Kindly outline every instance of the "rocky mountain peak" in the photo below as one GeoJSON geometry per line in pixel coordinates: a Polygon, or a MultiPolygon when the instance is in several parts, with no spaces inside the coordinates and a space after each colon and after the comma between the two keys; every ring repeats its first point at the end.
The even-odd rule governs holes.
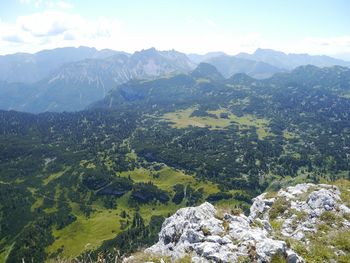
{"type": "Polygon", "coordinates": [[[219,72],[216,67],[208,63],[201,62],[192,72],[191,75],[192,76],[196,78],[211,78],[209,79],[220,81],[218,80],[223,80],[224,78],[219,72]]]}
{"type": "MultiPolygon", "coordinates": [[[[251,207],[249,216],[242,214],[222,213],[211,204],[207,202],[199,206],[179,209],[175,214],[165,220],[160,231],[158,243],[145,250],[145,254],[163,258],[171,262],[185,258],[190,256],[192,262],[278,262],[286,262],[290,263],[307,262],[304,256],[308,256],[308,252],[302,255],[296,251],[301,249],[297,244],[307,251],[313,246],[311,239],[318,235],[324,235],[325,229],[320,230],[326,220],[334,219],[332,223],[327,222],[338,231],[349,231],[350,227],[349,217],[350,209],[341,199],[341,192],[337,186],[322,184],[301,184],[283,189],[276,193],[265,193],[255,198],[251,207]]],[[[332,246],[335,255],[348,255],[340,247],[332,246]]],[[[134,255],[124,260],[124,262],[139,262],[134,255]]]]}

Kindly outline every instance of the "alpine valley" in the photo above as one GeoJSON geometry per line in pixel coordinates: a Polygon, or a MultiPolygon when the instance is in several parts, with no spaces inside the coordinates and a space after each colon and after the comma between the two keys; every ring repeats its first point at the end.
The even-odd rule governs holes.
{"type": "Polygon", "coordinates": [[[261,49],[252,54],[241,53],[233,57],[220,52],[203,55],[148,49],[130,54],[122,52],[81,47],[48,50],[33,54],[14,54],[0,57],[0,229],[0,262],[12,263],[25,262],[251,262],[350,262],[350,63],[329,57],[291,54],[261,49]]]}

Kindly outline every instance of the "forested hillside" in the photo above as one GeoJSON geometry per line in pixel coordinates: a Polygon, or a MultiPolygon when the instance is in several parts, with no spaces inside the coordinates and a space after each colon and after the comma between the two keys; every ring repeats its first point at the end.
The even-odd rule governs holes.
{"type": "Polygon", "coordinates": [[[251,199],[267,189],[276,190],[285,185],[301,182],[314,182],[333,181],[339,178],[349,178],[350,130],[350,70],[342,67],[320,68],[309,66],[300,67],[289,73],[280,73],[269,79],[257,80],[240,73],[226,80],[213,66],[202,64],[190,74],[183,74],[145,81],[133,80],[119,86],[101,101],[93,104],[87,110],[75,113],[47,113],[35,115],[10,111],[0,111],[0,261],[19,262],[24,257],[27,261],[42,262],[49,258],[65,257],[72,258],[91,252],[93,257],[100,251],[116,248],[122,253],[129,253],[140,246],[154,244],[163,219],[180,207],[198,204],[206,200],[224,207],[228,204],[247,210],[251,199]]]}

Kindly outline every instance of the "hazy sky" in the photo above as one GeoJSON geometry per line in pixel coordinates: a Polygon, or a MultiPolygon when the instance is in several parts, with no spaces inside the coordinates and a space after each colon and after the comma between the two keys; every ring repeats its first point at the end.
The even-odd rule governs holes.
{"type": "Polygon", "coordinates": [[[287,52],[335,55],[350,59],[350,1],[346,0],[190,0],[114,0],[107,1],[76,0],[0,0],[0,53],[5,54],[17,52],[34,52],[48,48],[83,45],[131,52],[145,48],[154,47],[161,50],[174,49],[188,53],[205,53],[211,51],[223,51],[229,54],[235,54],[239,52],[253,52],[257,47],[270,48],[287,52]]]}

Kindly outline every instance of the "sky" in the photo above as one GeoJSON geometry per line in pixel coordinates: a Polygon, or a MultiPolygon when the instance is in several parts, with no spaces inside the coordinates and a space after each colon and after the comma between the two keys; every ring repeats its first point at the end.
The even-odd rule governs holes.
{"type": "Polygon", "coordinates": [[[350,1],[346,0],[109,0],[5,0],[0,0],[0,55],[21,52],[33,53],[45,49],[69,46],[86,46],[131,52],[152,47],[162,50],[175,49],[182,52],[202,54],[218,50],[233,55],[241,52],[253,53],[257,48],[268,48],[290,53],[324,54],[350,60],[350,1]]]}

